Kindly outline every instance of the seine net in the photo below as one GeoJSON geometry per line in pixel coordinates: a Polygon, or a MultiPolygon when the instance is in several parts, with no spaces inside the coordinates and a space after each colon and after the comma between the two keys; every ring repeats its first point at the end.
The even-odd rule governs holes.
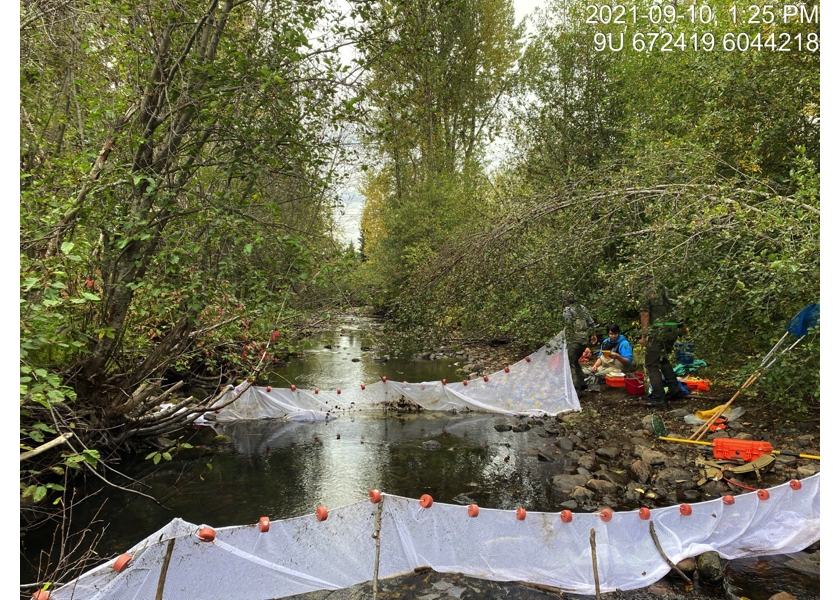
{"type": "MultiPolygon", "coordinates": [[[[802,480],[800,490],[786,484],[769,489],[769,500],[760,500],[755,492],[739,495],[730,506],[719,499],[693,504],[691,515],[683,515],[677,506],[651,510],[649,520],[642,520],[638,512],[617,512],[606,522],[597,513],[575,514],[568,524],[555,513],[528,513],[524,520],[517,519],[516,511],[481,509],[476,517],[469,517],[467,507],[436,503],[424,509],[417,500],[382,494],[380,579],[408,572],[425,565],[441,572],[457,572],[490,580],[539,583],[582,594],[595,593],[590,532],[594,529],[600,591],[629,590],[649,586],[671,570],[656,548],[648,527],[652,522],[664,553],[674,562],[708,551],[716,551],[725,559],[800,551],[820,538],[820,474],[802,480]]],[[[176,519],[129,550],[132,560],[120,574],[113,569],[113,559],[51,593],[54,600],[152,600],[162,584],[166,600],[248,600],[277,598],[313,591],[345,588],[372,579],[376,552],[375,523],[379,506],[366,500],[330,511],[327,520],[320,521],[313,515],[271,522],[267,532],[254,525],[218,528],[213,542],[201,541],[197,535],[202,527],[176,519]]]]}

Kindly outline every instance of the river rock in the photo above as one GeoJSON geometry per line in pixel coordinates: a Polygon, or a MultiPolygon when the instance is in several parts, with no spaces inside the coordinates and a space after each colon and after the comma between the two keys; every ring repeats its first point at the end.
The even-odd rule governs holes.
{"type": "Polygon", "coordinates": [[[799,460],[797,457],[786,455],[776,455],[776,461],[777,465],[786,466],[794,465],[799,460]]]}
{"type": "Polygon", "coordinates": [[[802,573],[813,576],[819,577],[820,573],[820,552],[818,551],[811,554],[807,554],[789,561],[784,565],[787,567],[802,573]]]}
{"type": "Polygon", "coordinates": [[[689,489],[695,486],[695,483],[692,478],[692,474],[682,468],[670,467],[661,470],[657,474],[658,479],[667,481],[672,484],[682,489],[689,489]]]}
{"type": "MultiPolygon", "coordinates": [[[[693,574],[696,569],[696,563],[693,558],[689,557],[682,560],[676,563],[676,567],[690,578],[693,574]]],[[[669,576],[682,578],[674,568],[669,572],[669,576]]]]}
{"type": "Polygon", "coordinates": [[[631,464],[629,469],[630,475],[634,481],[644,484],[650,481],[650,470],[647,463],[641,460],[637,460],[631,464]]]}
{"type": "Polygon", "coordinates": [[[743,432],[745,433],[738,433],[735,437],[736,439],[747,440],[754,440],[755,436],[751,433],[743,432]]]}
{"type": "Polygon", "coordinates": [[[629,488],[625,491],[624,498],[626,502],[633,503],[638,503],[643,494],[636,489],[632,487],[627,487],[629,488]]]}
{"type": "Polygon", "coordinates": [[[426,450],[438,450],[441,448],[441,444],[434,440],[428,440],[421,443],[421,447],[426,450]]]}
{"type": "Polygon", "coordinates": [[[810,465],[802,465],[797,468],[797,476],[802,479],[812,476],[818,471],[814,466],[810,465]]]}
{"type": "Polygon", "coordinates": [[[569,500],[559,504],[564,508],[572,510],[577,509],[579,505],[577,501],[573,500],[569,500]]]}
{"type": "Polygon", "coordinates": [[[625,486],[631,483],[630,478],[622,473],[609,470],[600,470],[594,473],[598,480],[608,481],[617,486],[625,486]]]}
{"type": "Polygon", "coordinates": [[[605,480],[594,479],[590,479],[586,484],[587,488],[601,495],[610,494],[614,493],[616,490],[615,484],[605,480]]]}
{"type": "Polygon", "coordinates": [[[527,424],[523,423],[512,428],[512,432],[520,433],[529,431],[531,428],[531,426],[527,424]]]}
{"type": "Polygon", "coordinates": [[[562,474],[561,475],[557,475],[551,478],[551,484],[555,489],[566,491],[574,489],[577,486],[584,486],[588,478],[582,475],[562,474]]]}
{"type": "Polygon", "coordinates": [[[787,592],[782,591],[771,596],[768,600],[797,600],[796,597],[787,592]]]}
{"type": "Polygon", "coordinates": [[[713,481],[715,480],[706,482],[701,488],[701,491],[706,497],[717,498],[722,496],[728,492],[728,489],[724,483],[720,481],[713,481]]]}
{"type": "Polygon", "coordinates": [[[592,473],[588,470],[587,469],[582,467],[578,467],[576,470],[577,473],[586,476],[588,479],[592,478],[592,473]]]}
{"type": "Polygon", "coordinates": [[[360,358],[356,357],[355,357],[351,359],[351,362],[360,362],[361,360],[360,358]]]}
{"type": "Polygon", "coordinates": [[[511,431],[513,427],[508,424],[496,424],[494,427],[495,430],[499,432],[504,432],[511,431]]]}
{"type": "Polygon", "coordinates": [[[609,459],[610,460],[614,460],[618,456],[620,452],[619,448],[613,446],[609,446],[596,449],[595,454],[600,457],[609,459]]]}
{"type": "Polygon", "coordinates": [[[578,466],[587,470],[588,471],[592,471],[596,469],[597,463],[596,459],[592,455],[589,454],[581,456],[578,460],[578,466]]]}
{"type": "Polygon", "coordinates": [[[662,453],[641,445],[637,445],[634,450],[634,455],[640,458],[645,464],[652,466],[664,464],[667,458],[665,454],[662,453]]]}
{"type": "Polygon", "coordinates": [[[723,570],[718,552],[710,551],[703,553],[697,557],[696,564],[699,576],[702,581],[715,584],[720,582],[723,578],[723,570]]]}
{"type": "Polygon", "coordinates": [[[579,503],[586,503],[592,501],[595,493],[585,487],[580,486],[576,486],[571,493],[571,498],[579,503]]]}
{"type": "Polygon", "coordinates": [[[462,493],[454,497],[452,501],[458,504],[464,505],[475,504],[475,501],[465,494],[462,493]]]}
{"type": "Polygon", "coordinates": [[[555,441],[555,446],[561,450],[567,452],[571,452],[574,448],[574,444],[572,440],[566,436],[555,441]]]}

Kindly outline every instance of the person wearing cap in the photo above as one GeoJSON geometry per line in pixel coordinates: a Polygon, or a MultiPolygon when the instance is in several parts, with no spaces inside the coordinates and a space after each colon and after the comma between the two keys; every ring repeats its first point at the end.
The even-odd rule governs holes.
{"type": "Polygon", "coordinates": [[[681,325],[675,317],[673,304],[669,298],[667,289],[663,286],[658,293],[652,283],[644,294],[640,306],[640,320],[642,335],[640,342],[645,349],[644,364],[647,370],[652,390],[651,400],[644,406],[650,408],[663,408],[667,406],[667,402],[678,398],[683,395],[673,369],[668,358],[681,329],[681,325]],[[666,396],[665,389],[666,385],[670,391],[666,396]]]}
{"type": "Polygon", "coordinates": [[[564,299],[567,305],[564,309],[562,315],[564,323],[564,329],[567,333],[567,349],[573,383],[576,391],[580,396],[585,386],[584,375],[579,362],[591,339],[595,324],[587,309],[579,304],[573,304],[573,298],[571,294],[567,294],[564,299]]]}

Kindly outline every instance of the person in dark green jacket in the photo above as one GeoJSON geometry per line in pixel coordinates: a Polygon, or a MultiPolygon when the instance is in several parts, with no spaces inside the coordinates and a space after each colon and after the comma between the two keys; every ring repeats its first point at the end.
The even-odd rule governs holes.
{"type": "Polygon", "coordinates": [[[640,304],[640,321],[642,330],[641,345],[645,348],[644,361],[652,389],[651,401],[644,405],[649,408],[665,408],[668,402],[682,396],[677,379],[668,357],[681,330],[681,326],[676,317],[673,304],[669,299],[667,289],[663,287],[658,293],[652,285],[645,293],[640,304]],[[665,389],[667,385],[669,392],[666,397],[665,389]]]}
{"type": "Polygon", "coordinates": [[[564,330],[566,335],[567,350],[573,382],[576,392],[580,397],[585,385],[584,376],[579,361],[590,341],[595,324],[587,309],[579,304],[574,304],[572,294],[567,294],[564,299],[567,304],[563,311],[564,330]]]}

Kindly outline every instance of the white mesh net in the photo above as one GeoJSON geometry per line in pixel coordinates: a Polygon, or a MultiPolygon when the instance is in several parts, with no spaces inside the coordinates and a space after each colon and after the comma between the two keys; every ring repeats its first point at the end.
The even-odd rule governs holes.
{"type": "MultiPolygon", "coordinates": [[[[636,511],[616,513],[605,523],[597,514],[575,514],[568,524],[555,513],[529,513],[524,520],[517,520],[515,511],[482,509],[474,519],[468,516],[467,507],[437,503],[423,509],[416,500],[383,494],[379,575],[383,578],[412,571],[415,567],[430,566],[439,572],[457,572],[485,579],[539,583],[578,593],[595,593],[589,531],[595,530],[600,591],[629,590],[651,585],[671,569],[657,551],[648,527],[652,521],[664,552],[673,562],[708,551],[716,551],[725,559],[800,551],[820,538],[820,474],[802,481],[800,490],[785,484],[769,489],[770,498],[762,502],[755,492],[738,496],[732,506],[719,499],[691,505],[692,514],[684,517],[677,506],[650,510],[650,521],[642,520],[636,511]]],[[[378,506],[366,500],[330,511],[328,518],[321,522],[313,515],[271,522],[267,533],[252,525],[216,529],[214,542],[201,542],[196,533],[202,528],[177,519],[129,550],[133,560],[121,574],[112,569],[113,561],[102,565],[52,593],[55,600],[139,600],[155,598],[170,542],[171,554],[164,580],[164,598],[171,600],[203,599],[246,600],[276,598],[317,590],[343,588],[372,579],[377,544],[372,535],[378,506]]]]}
{"type": "MultiPolygon", "coordinates": [[[[311,390],[250,387],[233,403],[221,409],[216,418],[217,422],[278,418],[293,420],[314,420],[332,418],[337,411],[393,403],[405,398],[428,410],[443,411],[471,410],[512,415],[554,415],[564,412],[580,410],[580,404],[572,382],[564,337],[561,333],[536,352],[508,368],[483,378],[468,381],[466,385],[461,381],[444,384],[439,381],[418,383],[379,381],[363,387],[357,385],[338,391],[311,390]]],[[[222,406],[243,388],[240,387],[225,394],[215,405],[222,406]]]]}

